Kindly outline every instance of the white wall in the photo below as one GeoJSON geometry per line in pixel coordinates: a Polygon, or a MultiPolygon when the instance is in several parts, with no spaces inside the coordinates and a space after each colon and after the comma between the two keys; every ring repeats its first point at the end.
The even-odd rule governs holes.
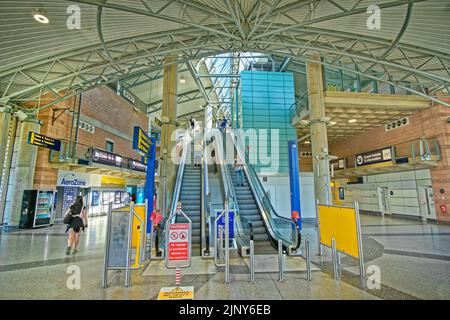
{"type": "Polygon", "coordinates": [[[420,170],[374,175],[364,177],[364,184],[345,185],[345,196],[344,205],[350,204],[354,201],[360,202],[360,209],[364,210],[380,212],[377,188],[382,187],[388,188],[390,209],[390,213],[397,214],[421,217],[417,188],[421,186],[431,186],[431,179],[430,172],[427,168],[426,170],[420,170]]]}
{"type": "MultiPolygon", "coordinates": [[[[268,176],[266,183],[261,176],[260,179],[264,187],[270,194],[272,204],[279,215],[284,217],[291,218],[291,212],[290,185],[288,176],[268,176]]],[[[301,215],[302,219],[315,219],[315,211],[314,178],[312,172],[301,172],[300,175],[301,210],[301,215]]]]}

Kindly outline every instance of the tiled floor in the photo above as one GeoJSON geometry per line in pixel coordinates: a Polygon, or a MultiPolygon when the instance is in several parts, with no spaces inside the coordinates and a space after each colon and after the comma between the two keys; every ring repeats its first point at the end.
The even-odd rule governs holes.
{"type": "MultiPolygon", "coordinates": [[[[332,278],[330,252],[325,247],[323,256],[318,256],[317,236],[314,227],[306,225],[303,231],[303,239],[310,237],[314,267],[311,281],[305,280],[305,262],[299,257],[287,259],[288,270],[295,270],[285,273],[285,282],[278,282],[278,272],[256,273],[256,284],[249,284],[248,263],[235,256],[231,263],[231,284],[223,284],[224,272],[202,261],[196,272],[185,273],[181,284],[195,286],[195,299],[421,299],[450,299],[450,227],[404,220],[362,215],[365,267],[376,266],[381,270],[381,289],[361,290],[357,260],[342,256],[342,278],[337,281],[332,278]]],[[[144,272],[132,271],[132,287],[123,289],[123,272],[110,271],[110,287],[102,290],[101,281],[106,221],[104,217],[91,218],[89,229],[82,235],[78,255],[69,257],[65,256],[66,240],[64,226],[60,225],[42,229],[0,234],[0,299],[155,299],[161,287],[174,285],[174,271],[158,273],[157,269],[162,267],[160,262],[152,262],[144,272]],[[72,290],[67,287],[71,274],[67,273],[74,264],[81,272],[81,288],[72,290]]]]}

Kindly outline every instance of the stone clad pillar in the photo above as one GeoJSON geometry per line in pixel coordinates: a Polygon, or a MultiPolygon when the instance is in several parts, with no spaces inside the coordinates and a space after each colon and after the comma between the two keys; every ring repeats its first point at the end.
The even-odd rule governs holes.
{"type": "Polygon", "coordinates": [[[14,172],[9,182],[5,210],[5,222],[7,222],[9,227],[18,227],[20,220],[22,199],[24,190],[32,189],[33,187],[34,174],[38,147],[33,145],[28,144],[28,135],[30,131],[38,133],[40,132],[40,123],[35,119],[27,119],[20,124],[20,133],[15,145],[17,152],[13,157],[13,162],[11,168],[14,172]]]}
{"type": "MultiPolygon", "coordinates": [[[[325,117],[324,90],[323,68],[321,63],[307,62],[306,69],[307,73],[308,95],[310,119],[311,141],[314,177],[315,196],[322,203],[331,203],[330,175],[328,154],[329,155],[328,147],[327,132],[325,117]]],[[[308,57],[312,60],[320,62],[320,54],[315,54],[308,57]]]]}
{"type": "MultiPolygon", "coordinates": [[[[171,152],[177,142],[172,141],[172,135],[176,128],[177,110],[178,71],[177,70],[177,63],[164,66],[163,89],[161,127],[162,131],[161,138],[161,144],[160,155],[161,159],[160,168],[158,199],[158,207],[164,216],[167,216],[167,211],[163,209],[163,207],[170,208],[170,204],[175,183],[176,175],[176,169],[175,164],[171,158],[171,152]]],[[[165,57],[165,64],[171,63],[177,60],[176,56],[165,57]]]]}

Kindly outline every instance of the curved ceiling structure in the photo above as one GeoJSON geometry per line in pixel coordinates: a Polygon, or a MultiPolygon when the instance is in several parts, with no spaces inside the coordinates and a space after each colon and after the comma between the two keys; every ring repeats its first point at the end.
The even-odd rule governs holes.
{"type": "MultiPolygon", "coordinates": [[[[160,79],[165,56],[178,56],[180,74],[195,80],[192,64],[197,68],[202,58],[229,52],[252,52],[270,55],[280,62],[287,57],[292,58],[288,70],[299,72],[311,53],[318,52],[323,56],[323,65],[386,82],[402,88],[405,81],[420,89],[404,88],[433,99],[437,93],[450,87],[450,40],[450,2],[446,0],[272,0],[89,0],[67,1],[57,0],[37,1],[15,1],[1,0],[0,6],[0,103],[20,105],[30,101],[42,108],[94,87],[120,80],[132,86],[135,93],[140,97],[149,96],[144,102],[151,107],[156,106],[160,98],[149,91],[150,82],[160,79]],[[381,9],[380,29],[370,30],[366,23],[372,14],[367,8],[374,3],[381,9]],[[70,27],[70,18],[80,9],[81,29],[70,27]],[[37,11],[49,18],[49,24],[39,23],[32,18],[37,11]],[[52,102],[48,104],[41,97],[46,94],[52,102]]],[[[186,104],[200,98],[202,89],[192,84],[183,87],[179,96],[186,104]]],[[[212,84],[203,83],[208,91],[212,84]]],[[[152,84],[156,92],[158,84],[152,84]]],[[[187,106],[186,112],[194,110],[187,106]]]]}

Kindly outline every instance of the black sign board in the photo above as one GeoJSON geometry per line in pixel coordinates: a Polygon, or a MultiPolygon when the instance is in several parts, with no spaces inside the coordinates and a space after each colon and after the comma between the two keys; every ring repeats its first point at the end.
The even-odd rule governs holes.
{"type": "Polygon", "coordinates": [[[392,157],[391,148],[389,147],[390,148],[386,148],[368,152],[356,155],[356,162],[357,166],[361,166],[368,165],[376,163],[391,161],[392,161],[392,157]]]}
{"type": "Polygon", "coordinates": [[[146,172],[146,165],[140,162],[135,160],[129,159],[129,169],[133,170],[138,171],[146,172]]]}
{"type": "Polygon", "coordinates": [[[30,131],[28,137],[28,142],[29,144],[39,146],[58,151],[60,151],[61,147],[61,141],[42,135],[38,134],[34,132],[30,131]]]}
{"type": "Polygon", "coordinates": [[[121,167],[123,162],[123,158],[121,156],[108,152],[102,150],[94,149],[96,148],[92,149],[92,162],[100,163],[102,164],[114,166],[121,167]]]}

